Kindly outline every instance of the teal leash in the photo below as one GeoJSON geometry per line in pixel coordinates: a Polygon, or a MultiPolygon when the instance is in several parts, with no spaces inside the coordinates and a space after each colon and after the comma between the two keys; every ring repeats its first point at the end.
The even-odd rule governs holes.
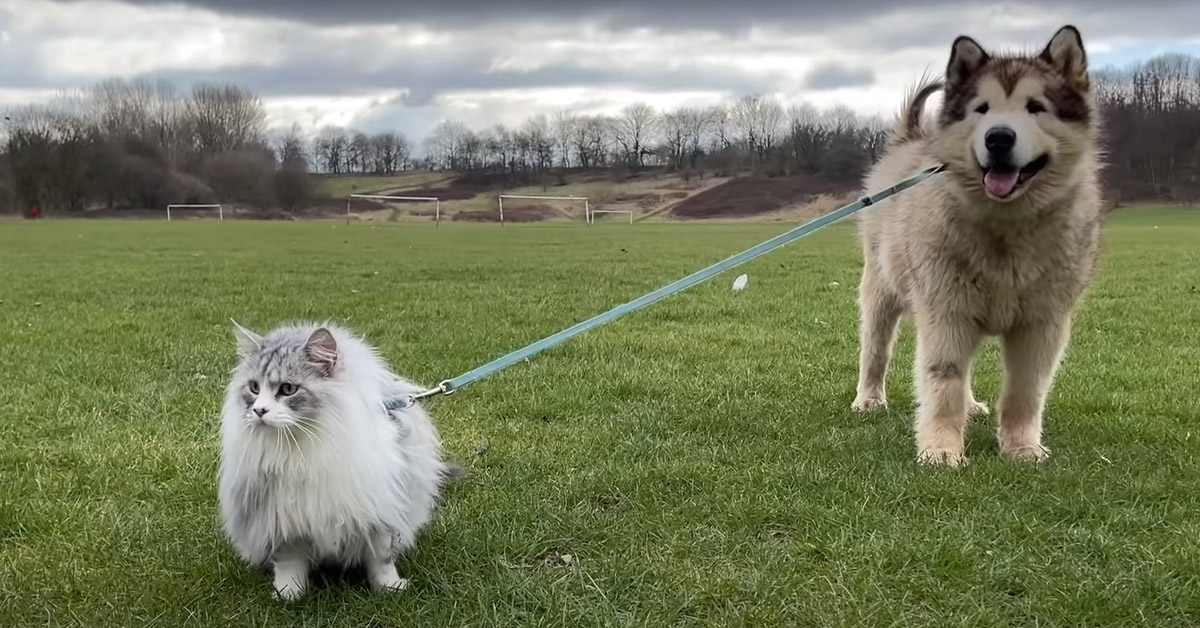
{"type": "Polygon", "coordinates": [[[390,410],[407,408],[421,400],[438,395],[449,395],[470,384],[518,362],[524,361],[541,352],[596,327],[603,325],[673,295],[723,272],[763,255],[923,182],[944,170],[944,164],[927,169],[886,189],[860,198],[854,202],[813,220],[652,292],[485,364],[455,378],[443,381],[436,387],[417,394],[390,401],[384,405],[390,410]]]}

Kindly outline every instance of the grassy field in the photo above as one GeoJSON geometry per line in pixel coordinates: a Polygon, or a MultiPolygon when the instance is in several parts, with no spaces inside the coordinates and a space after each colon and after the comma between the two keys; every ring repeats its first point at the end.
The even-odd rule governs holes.
{"type": "MultiPolygon", "coordinates": [[[[217,422],[222,390],[235,357],[228,318],[262,329],[287,319],[332,317],[368,335],[399,370],[426,384],[459,373],[780,232],[783,225],[442,226],[216,222],[46,222],[0,224],[0,626],[381,626],[1110,625],[1187,626],[1200,624],[1200,409],[1200,214],[1158,210],[1116,214],[1109,226],[1102,274],[1080,314],[1073,347],[1050,404],[1047,441],[1055,456],[1040,469],[1000,461],[990,420],[969,429],[971,466],[955,471],[918,467],[910,434],[912,334],[906,330],[891,383],[893,410],[864,419],[849,412],[855,382],[857,249],[849,225],[838,225],[745,266],[749,288],[733,294],[733,272],[430,404],[451,454],[472,468],[473,477],[449,491],[435,523],[402,569],[414,586],[398,596],[373,596],[355,579],[331,581],[294,607],[273,602],[264,576],[241,565],[222,537],[216,509],[217,422]]],[[[993,400],[1000,386],[996,351],[991,345],[980,365],[978,393],[993,400]]]]}

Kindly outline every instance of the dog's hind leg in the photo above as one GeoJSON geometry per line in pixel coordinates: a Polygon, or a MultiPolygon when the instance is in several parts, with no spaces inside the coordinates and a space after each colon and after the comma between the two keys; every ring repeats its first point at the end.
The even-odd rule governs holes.
{"type": "Polygon", "coordinates": [[[896,340],[899,320],[903,310],[900,298],[883,284],[872,263],[865,264],[860,289],[860,370],[856,397],[852,406],[855,411],[864,412],[885,408],[887,404],[886,395],[886,375],[896,340]]]}
{"type": "Polygon", "coordinates": [[[964,433],[971,399],[969,369],[981,339],[979,331],[972,325],[949,318],[934,318],[929,312],[918,314],[917,323],[918,336],[915,379],[917,384],[918,409],[915,427],[919,461],[956,466],[964,462],[964,433]]]}
{"type": "Polygon", "coordinates": [[[1069,320],[1064,319],[1033,325],[1025,325],[1009,331],[1003,338],[1005,378],[999,409],[999,425],[998,438],[1002,455],[1009,459],[1027,461],[1039,461],[1049,457],[1049,450],[1041,444],[1044,405],[1068,341],[1070,324],[1069,320]]]}

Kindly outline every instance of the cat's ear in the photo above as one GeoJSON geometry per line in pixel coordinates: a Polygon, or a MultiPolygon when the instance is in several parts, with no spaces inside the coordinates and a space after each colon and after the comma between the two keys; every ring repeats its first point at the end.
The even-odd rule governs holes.
{"type": "Polygon", "coordinates": [[[307,357],[313,365],[317,366],[323,376],[327,377],[332,373],[337,361],[338,354],[337,344],[333,336],[328,329],[322,327],[313,332],[306,343],[305,350],[307,357]]]}
{"type": "Polygon", "coordinates": [[[244,358],[254,353],[261,347],[262,337],[256,333],[242,326],[234,320],[230,319],[234,327],[234,332],[237,342],[239,355],[244,358]]]}

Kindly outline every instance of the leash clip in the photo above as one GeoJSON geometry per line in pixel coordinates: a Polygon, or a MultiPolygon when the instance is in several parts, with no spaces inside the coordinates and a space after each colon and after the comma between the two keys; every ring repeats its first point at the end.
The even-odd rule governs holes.
{"type": "Polygon", "coordinates": [[[383,404],[389,411],[394,410],[401,410],[410,408],[417,404],[421,400],[438,395],[448,396],[457,391],[452,387],[450,380],[445,380],[435,387],[427,390],[420,393],[404,395],[398,398],[387,401],[383,404]]]}

